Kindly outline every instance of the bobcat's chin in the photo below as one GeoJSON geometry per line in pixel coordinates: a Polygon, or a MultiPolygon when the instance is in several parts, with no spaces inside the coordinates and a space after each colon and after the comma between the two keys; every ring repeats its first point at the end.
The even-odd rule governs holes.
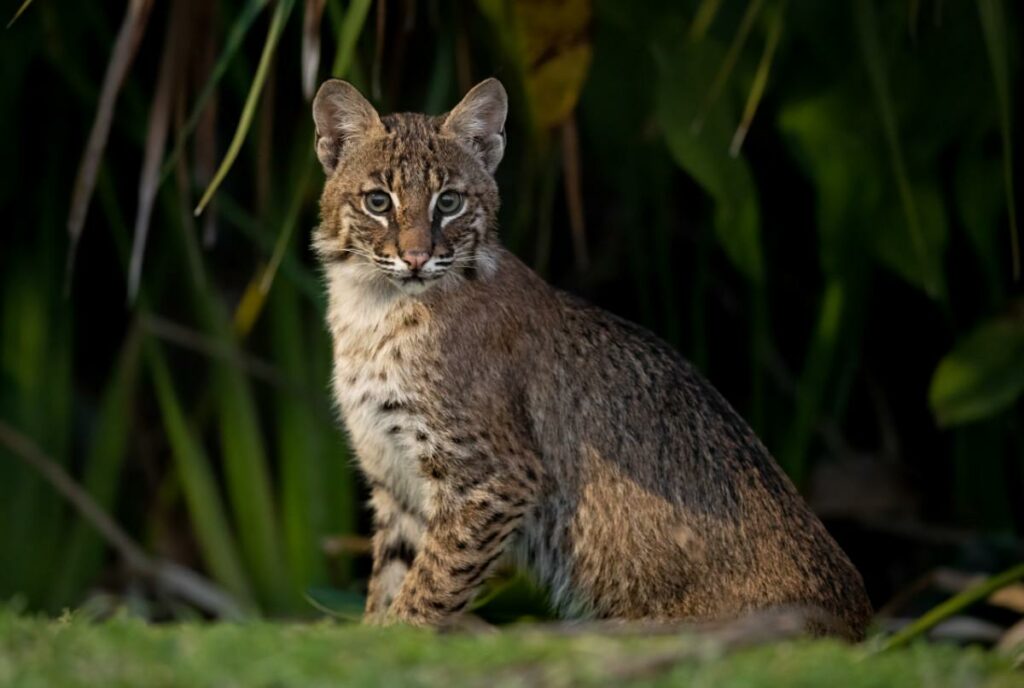
{"type": "Polygon", "coordinates": [[[396,277],[390,274],[388,278],[398,289],[407,294],[420,294],[438,285],[447,272],[430,276],[420,275],[410,275],[403,277],[396,277]]]}

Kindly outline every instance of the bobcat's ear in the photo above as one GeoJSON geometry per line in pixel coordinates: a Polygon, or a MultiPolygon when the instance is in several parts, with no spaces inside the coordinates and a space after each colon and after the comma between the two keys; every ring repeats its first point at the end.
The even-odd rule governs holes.
{"type": "Polygon", "coordinates": [[[505,89],[497,79],[489,78],[476,85],[465,96],[447,115],[442,125],[442,131],[464,142],[474,151],[489,173],[493,174],[502,158],[505,144],[504,125],[507,113],[507,97],[505,89]]]}
{"type": "Polygon", "coordinates": [[[330,79],[322,84],[315,97],[313,104],[313,115],[316,131],[316,152],[326,174],[331,175],[337,167],[344,146],[353,140],[369,135],[383,128],[379,115],[370,103],[348,82],[337,79],[330,79]]]}

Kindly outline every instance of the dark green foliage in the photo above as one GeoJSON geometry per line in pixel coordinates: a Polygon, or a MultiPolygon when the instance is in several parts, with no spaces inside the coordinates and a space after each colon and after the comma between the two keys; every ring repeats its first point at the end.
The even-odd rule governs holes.
{"type": "MultiPolygon", "coordinates": [[[[496,74],[513,94],[508,150],[499,172],[504,241],[548,278],[654,330],[692,358],[751,422],[800,487],[807,488],[836,433],[860,455],[883,455],[913,476],[922,520],[1022,534],[1024,481],[1024,311],[1017,265],[1015,93],[1020,93],[1020,7],[1003,2],[786,2],[782,0],[647,2],[573,0],[559,14],[509,0],[390,2],[328,0],[322,21],[319,77],[346,76],[383,110],[444,111],[475,81],[496,74]],[[584,226],[572,215],[573,200],[582,200],[584,226]]],[[[127,300],[129,234],[169,8],[158,2],[116,106],[112,130],[72,270],[66,227],[73,184],[125,3],[33,3],[1,37],[0,201],[6,225],[0,247],[0,417],[32,438],[148,550],[200,570],[252,611],[286,615],[315,613],[304,592],[356,589],[365,572],[352,553],[323,545],[363,529],[359,485],[329,398],[330,354],[317,271],[307,246],[321,180],[299,74],[305,3],[221,0],[205,15],[196,0],[187,34],[190,56],[212,46],[207,63],[191,58],[178,83],[138,296],[127,300]],[[204,123],[203,106],[216,101],[214,126],[204,123]],[[215,140],[212,160],[201,141],[215,140]]],[[[0,446],[0,598],[22,593],[33,607],[53,612],[79,604],[96,585],[124,589],[116,556],[45,483],[0,446]]],[[[48,633],[9,618],[5,626],[19,633],[48,633]]]]}

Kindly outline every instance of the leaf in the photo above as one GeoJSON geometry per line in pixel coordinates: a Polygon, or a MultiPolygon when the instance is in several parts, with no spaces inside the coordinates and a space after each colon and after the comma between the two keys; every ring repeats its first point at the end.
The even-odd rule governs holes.
{"type": "MultiPolygon", "coordinates": [[[[276,243],[268,234],[257,220],[246,213],[228,193],[222,192],[218,199],[220,213],[226,221],[238,229],[253,246],[268,258],[276,248],[276,243]]],[[[315,272],[292,255],[286,252],[283,256],[280,269],[301,291],[308,301],[317,306],[318,312],[323,312],[326,301],[320,278],[315,272]]],[[[247,289],[252,288],[258,292],[263,275],[259,274],[251,282],[247,289]]],[[[236,326],[236,332],[240,331],[236,326]]]]}
{"type": "Polygon", "coordinates": [[[587,76],[592,56],[589,28],[591,20],[591,0],[521,0],[514,2],[499,0],[479,0],[478,5],[500,36],[506,53],[516,66],[522,78],[532,124],[540,130],[552,129],[563,123],[575,108],[587,76]]]}
{"type": "Polygon", "coordinates": [[[760,11],[763,0],[749,0],[747,7],[725,55],[709,87],[705,92],[702,104],[692,126],[698,131],[702,128],[704,120],[714,105],[730,77],[751,29],[760,11]]]}
{"type": "Polygon", "coordinates": [[[999,109],[1000,130],[1001,136],[1004,188],[1009,219],[1012,270],[1015,280],[1019,280],[1021,273],[1021,262],[1013,177],[1011,126],[1009,86],[1010,82],[1006,32],[1006,18],[1000,0],[978,0],[978,7],[986,46],[993,76],[999,109]]]}
{"type": "Polygon", "coordinates": [[[942,197],[937,186],[914,183],[911,187],[911,192],[917,212],[923,254],[916,259],[907,259],[915,254],[915,248],[908,234],[902,230],[905,218],[898,202],[894,198],[878,210],[877,216],[873,221],[873,247],[876,255],[882,263],[911,284],[936,298],[945,298],[946,293],[944,255],[948,237],[947,221],[942,197]]]}
{"type": "Polygon", "coordinates": [[[722,49],[709,39],[698,44],[684,43],[659,58],[656,113],[672,157],[715,201],[714,229],[719,242],[726,254],[740,272],[757,285],[763,281],[763,260],[760,239],[760,214],[754,183],[746,160],[730,156],[729,149],[735,120],[729,99],[720,99],[709,112],[700,131],[695,133],[692,124],[697,116],[697,107],[710,85],[710,78],[722,61],[722,49]]]}
{"type": "Polygon", "coordinates": [[[128,275],[128,300],[133,303],[137,294],[153,204],[158,190],[160,165],[166,142],[176,81],[182,73],[179,62],[183,52],[178,48],[180,37],[187,28],[186,4],[178,2],[173,6],[165,37],[156,90],[150,110],[142,169],[139,180],[138,203],[128,275]]]}
{"type": "Polygon", "coordinates": [[[757,68],[744,109],[742,119],[733,137],[730,147],[730,154],[736,157],[739,153],[750,127],[766,88],[771,67],[783,26],[786,0],[782,0],[779,6],[774,9],[768,35],[765,41],[762,56],[757,68]]]}
{"type": "MultiPolygon", "coordinates": [[[[95,423],[84,464],[83,486],[100,507],[110,513],[120,484],[119,478],[124,461],[130,434],[135,430],[132,422],[140,364],[142,336],[138,328],[134,326],[126,338],[113,373],[109,378],[95,423]]],[[[61,569],[52,582],[54,600],[64,606],[76,602],[84,588],[98,572],[102,559],[103,545],[94,529],[81,520],[76,521],[70,532],[64,539],[61,569]]]]}
{"type": "Polygon", "coordinates": [[[816,224],[822,270],[829,275],[847,274],[860,265],[873,243],[872,235],[879,227],[877,216],[887,190],[878,169],[885,166],[877,160],[875,152],[883,145],[876,127],[864,126],[851,104],[860,96],[843,84],[836,84],[821,93],[787,104],[778,115],[779,126],[795,156],[804,168],[808,179],[816,188],[816,224]]]}
{"type": "Polygon", "coordinates": [[[849,285],[840,279],[832,279],[825,285],[818,308],[817,322],[806,353],[804,366],[798,383],[796,411],[788,435],[778,458],[783,468],[799,487],[804,484],[808,474],[808,451],[814,430],[822,413],[838,351],[842,342],[844,320],[849,319],[850,305],[849,285]]]}
{"type": "Polygon", "coordinates": [[[929,250],[926,244],[920,213],[906,167],[896,116],[896,111],[888,79],[877,19],[871,0],[857,0],[854,11],[861,49],[889,153],[891,164],[904,214],[911,247],[917,262],[916,271],[921,278],[920,284],[930,296],[937,299],[944,295],[934,270],[929,267],[929,250]]]}
{"type": "Polygon", "coordinates": [[[10,29],[13,25],[28,8],[34,0],[23,0],[22,4],[18,8],[5,28],[10,29]]]}
{"type": "MultiPolygon", "coordinates": [[[[242,567],[237,545],[228,523],[210,461],[193,429],[189,427],[172,381],[171,375],[161,349],[155,340],[149,339],[146,343],[146,357],[175,465],[181,482],[192,526],[205,562],[215,580],[243,604],[251,603],[252,596],[247,577],[242,567]]],[[[242,528],[251,528],[252,524],[242,524],[242,528]]]]}
{"type": "Polygon", "coordinates": [[[930,405],[940,425],[947,426],[965,423],[985,418],[1011,406],[1024,390],[1024,319],[1017,317],[1006,317],[985,322],[957,345],[940,362],[933,376],[929,393],[930,405]]]}
{"type": "Polygon", "coordinates": [[[988,283],[989,293],[993,303],[997,303],[1001,297],[1002,291],[1001,267],[1003,257],[999,251],[996,241],[1004,202],[1001,190],[991,182],[1001,173],[998,162],[982,154],[980,146],[964,146],[957,158],[954,190],[958,217],[983,268],[984,277],[988,283]]]}
{"type": "MultiPolygon", "coordinates": [[[[323,500],[316,499],[324,478],[316,450],[317,436],[330,431],[329,420],[319,426],[317,417],[311,411],[312,400],[291,395],[277,395],[275,400],[278,476],[285,555],[298,591],[325,581],[326,574],[322,552],[317,543],[324,532],[323,500]]],[[[307,359],[308,351],[302,326],[302,311],[295,288],[283,280],[270,292],[269,323],[272,351],[283,372],[291,381],[302,384],[310,379],[307,359]]]]}
{"type": "Polygon", "coordinates": [[[96,177],[108,138],[117,97],[134,57],[145,30],[153,2],[152,0],[131,0],[118,33],[107,68],[92,128],[80,163],[73,190],[67,225],[70,241],[67,263],[68,267],[66,279],[69,284],[78,243],[83,229],[88,208],[96,183],[96,177]]]}
{"type": "Polygon", "coordinates": [[[251,85],[234,135],[222,162],[195,209],[194,214],[198,217],[209,202],[227,174],[236,159],[254,116],[276,47],[290,12],[294,4],[294,0],[278,0],[258,66],[251,85]]]}
{"type": "Polygon", "coordinates": [[[178,134],[175,147],[164,163],[160,180],[161,184],[168,178],[184,148],[184,144],[199,123],[209,100],[214,95],[216,86],[227,70],[232,58],[240,48],[247,33],[263,8],[270,0],[249,0],[242,11],[237,14],[225,41],[225,46],[201,91],[184,126],[178,134]]]}
{"type": "Polygon", "coordinates": [[[338,33],[338,44],[332,68],[331,75],[338,78],[344,78],[348,77],[355,53],[355,49],[366,19],[372,0],[353,0],[344,14],[338,33]]]}
{"type": "Polygon", "coordinates": [[[712,24],[720,8],[722,0],[702,0],[695,13],[689,32],[689,40],[696,42],[703,38],[712,24]]]}

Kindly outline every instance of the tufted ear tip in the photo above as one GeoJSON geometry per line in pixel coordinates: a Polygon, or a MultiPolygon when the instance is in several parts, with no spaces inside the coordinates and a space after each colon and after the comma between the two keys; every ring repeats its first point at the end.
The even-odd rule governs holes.
{"type": "Polygon", "coordinates": [[[332,173],[337,166],[341,150],[346,143],[361,136],[365,136],[381,126],[379,115],[373,107],[351,83],[340,79],[329,79],[320,86],[313,101],[312,112],[316,130],[316,152],[327,174],[332,173]]]}
{"type": "Polygon", "coordinates": [[[496,77],[489,77],[475,85],[465,96],[464,100],[468,98],[477,99],[486,99],[496,105],[506,115],[508,98],[506,90],[502,83],[496,77]]]}
{"type": "Polygon", "coordinates": [[[444,120],[443,129],[472,147],[488,171],[493,174],[503,155],[505,140],[504,129],[508,108],[507,94],[504,87],[497,78],[488,78],[475,85],[450,112],[444,120]]]}

